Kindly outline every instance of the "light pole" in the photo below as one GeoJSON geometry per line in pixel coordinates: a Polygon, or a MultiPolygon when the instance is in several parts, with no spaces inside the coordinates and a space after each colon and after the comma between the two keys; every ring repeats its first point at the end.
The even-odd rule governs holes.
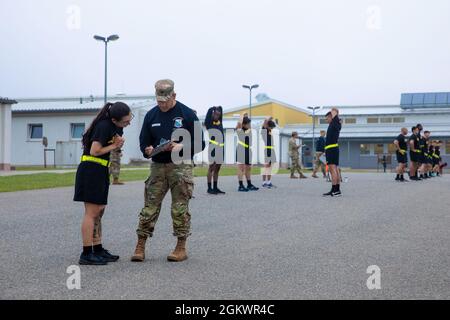
{"type": "Polygon", "coordinates": [[[257,84],[255,84],[250,86],[248,85],[243,85],[242,87],[249,90],[250,97],[249,108],[249,117],[251,120],[251,115],[252,99],[252,90],[255,89],[256,89],[260,86],[257,84]]]}
{"type": "Polygon", "coordinates": [[[104,86],[105,84],[104,93],[104,104],[108,103],[107,102],[107,69],[108,63],[107,65],[108,42],[113,41],[115,41],[119,39],[119,36],[117,35],[110,35],[110,36],[106,38],[101,36],[95,35],[94,38],[95,40],[104,42],[105,46],[105,81],[104,86]]]}
{"type": "Polygon", "coordinates": [[[315,111],[321,108],[318,106],[314,107],[306,107],[311,110],[312,110],[313,127],[312,142],[312,147],[313,149],[312,151],[314,154],[315,150],[315,111]]]}

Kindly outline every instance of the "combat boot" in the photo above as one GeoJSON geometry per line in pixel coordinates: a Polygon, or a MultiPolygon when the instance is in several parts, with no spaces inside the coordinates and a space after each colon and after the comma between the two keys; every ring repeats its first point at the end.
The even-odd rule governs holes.
{"type": "Polygon", "coordinates": [[[138,236],[138,240],[134,254],[131,258],[131,261],[136,262],[140,262],[144,261],[145,257],[145,246],[147,238],[146,237],[138,236]]]}
{"type": "Polygon", "coordinates": [[[306,179],[307,178],[304,174],[300,172],[300,179],[306,179]]]}
{"type": "Polygon", "coordinates": [[[124,184],[121,180],[120,182],[118,178],[114,178],[113,181],[113,183],[111,184],[116,185],[124,185],[124,184]]]}
{"type": "Polygon", "coordinates": [[[290,178],[293,179],[298,179],[298,177],[293,174],[291,174],[290,178]]]}
{"type": "Polygon", "coordinates": [[[178,238],[177,244],[175,250],[167,257],[168,261],[175,262],[180,262],[185,260],[188,258],[186,252],[186,238],[178,238]]]}

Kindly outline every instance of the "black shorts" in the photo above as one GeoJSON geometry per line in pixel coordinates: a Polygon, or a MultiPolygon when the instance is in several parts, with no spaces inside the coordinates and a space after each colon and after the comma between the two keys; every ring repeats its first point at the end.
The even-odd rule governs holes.
{"type": "Polygon", "coordinates": [[[236,161],[238,164],[242,164],[251,165],[252,163],[252,153],[250,149],[251,148],[247,148],[239,146],[237,149],[236,157],[236,161]]]}
{"type": "Polygon", "coordinates": [[[211,164],[215,163],[220,164],[224,164],[224,147],[216,146],[212,144],[210,144],[211,151],[210,154],[209,163],[211,164]],[[217,152],[215,151],[218,150],[221,149],[221,157],[219,156],[220,152],[217,152]],[[217,157],[216,154],[217,153],[217,157]],[[213,148],[214,147],[216,148],[213,148]]]}
{"type": "Polygon", "coordinates": [[[87,162],[81,162],[77,170],[76,175],[74,201],[85,202],[101,205],[106,205],[108,197],[110,180],[109,175],[109,168],[96,163],[85,161],[87,162]]]}
{"type": "Polygon", "coordinates": [[[326,155],[326,160],[328,165],[334,165],[338,166],[339,164],[339,148],[337,147],[328,149],[325,151],[326,155]]]}
{"type": "Polygon", "coordinates": [[[265,149],[265,163],[268,164],[272,164],[276,162],[277,161],[276,156],[275,150],[274,152],[273,149],[265,149]]]}
{"type": "Polygon", "coordinates": [[[401,153],[397,151],[396,154],[397,162],[399,163],[406,164],[407,162],[407,156],[405,152],[405,154],[401,154],[401,153]]]}
{"type": "Polygon", "coordinates": [[[410,158],[411,162],[415,162],[416,163],[420,162],[421,158],[420,160],[420,154],[415,152],[410,152],[410,158]]]}

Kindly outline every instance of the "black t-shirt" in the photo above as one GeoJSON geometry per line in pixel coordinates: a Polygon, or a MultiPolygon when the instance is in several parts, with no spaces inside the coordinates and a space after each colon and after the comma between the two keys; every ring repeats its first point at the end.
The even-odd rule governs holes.
{"type": "MultiPolygon", "coordinates": [[[[100,143],[102,147],[106,147],[114,143],[114,139],[116,135],[123,136],[123,128],[118,127],[109,119],[105,119],[98,122],[93,129],[89,141],[88,145],[84,146],[83,155],[90,155],[90,150],[93,142],[96,141],[100,143]]],[[[111,159],[110,158],[110,153],[108,153],[97,157],[107,160],[111,159]]]]}
{"type": "Polygon", "coordinates": [[[332,120],[328,127],[326,138],[326,146],[339,143],[338,142],[339,136],[340,135],[341,125],[339,117],[336,115],[332,120]]]}
{"type": "Polygon", "coordinates": [[[428,139],[424,137],[422,137],[421,140],[421,146],[423,153],[428,153],[429,145],[428,139]]]}
{"type": "Polygon", "coordinates": [[[222,120],[223,120],[223,112],[222,107],[213,107],[209,109],[205,118],[205,126],[207,130],[211,129],[215,129],[220,131],[222,133],[222,137],[220,139],[216,139],[215,135],[210,136],[210,140],[217,141],[217,140],[222,141],[224,141],[223,130],[224,132],[222,120]],[[221,116],[219,117],[221,118],[216,121],[215,122],[212,118],[212,114],[214,110],[216,110],[220,111],[221,116]]]}
{"type": "Polygon", "coordinates": [[[407,141],[406,137],[403,134],[399,134],[397,138],[396,137],[397,142],[398,140],[399,148],[403,150],[407,150],[407,141]]]}
{"type": "Polygon", "coordinates": [[[264,142],[267,147],[273,146],[272,139],[272,133],[271,129],[264,129],[263,127],[263,130],[261,132],[262,137],[264,142]]]}
{"type": "Polygon", "coordinates": [[[414,148],[415,150],[419,149],[419,144],[420,146],[419,141],[420,139],[419,138],[416,134],[412,134],[409,139],[409,141],[413,141],[414,143],[414,148]]]}
{"type": "MultiPolygon", "coordinates": [[[[191,136],[191,159],[194,154],[202,151],[205,146],[202,129],[199,137],[194,137],[194,123],[197,123],[201,127],[198,118],[192,109],[177,101],[173,108],[166,112],[162,112],[158,106],[154,107],[146,114],[140,135],[140,148],[145,158],[149,158],[145,153],[145,148],[149,146],[157,147],[163,140],[171,140],[173,132],[177,129],[184,129],[188,130],[191,136]],[[201,138],[201,150],[195,150],[194,138],[201,138]]],[[[159,163],[172,163],[171,152],[167,151],[168,152],[162,152],[152,157],[152,161],[159,163]]],[[[181,140],[177,142],[183,142],[181,140]]]]}
{"type": "Polygon", "coordinates": [[[325,138],[321,136],[321,137],[318,138],[316,142],[316,152],[325,152],[325,138]]]}

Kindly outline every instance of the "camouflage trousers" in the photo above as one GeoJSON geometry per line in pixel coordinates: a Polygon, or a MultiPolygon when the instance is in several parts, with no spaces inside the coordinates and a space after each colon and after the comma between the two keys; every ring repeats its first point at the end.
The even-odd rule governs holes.
{"type": "Polygon", "coordinates": [[[170,188],[172,198],[171,211],[173,226],[173,235],[177,237],[188,237],[190,233],[191,216],[189,212],[189,201],[192,197],[194,184],[193,181],[193,166],[190,164],[182,164],[176,165],[172,163],[165,164],[159,163],[152,163],[150,175],[145,184],[145,205],[139,215],[139,225],[137,231],[137,236],[152,237],[160,213],[162,202],[170,188]]]}
{"type": "Polygon", "coordinates": [[[118,179],[120,174],[120,172],[121,162],[120,164],[122,154],[121,153],[120,151],[115,150],[111,152],[110,157],[110,165],[109,172],[111,176],[112,174],[113,179],[118,179]]]}
{"type": "Polygon", "coordinates": [[[301,165],[300,167],[299,157],[291,157],[291,175],[295,175],[293,174],[297,171],[300,175],[301,171],[301,165]]]}

